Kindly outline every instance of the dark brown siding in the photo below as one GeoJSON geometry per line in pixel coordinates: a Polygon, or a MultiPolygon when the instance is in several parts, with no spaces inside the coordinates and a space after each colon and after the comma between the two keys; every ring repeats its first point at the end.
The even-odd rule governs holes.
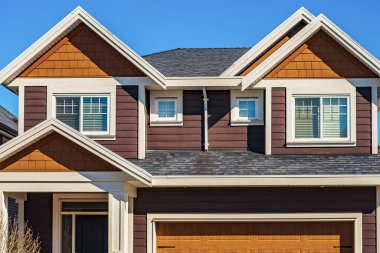
{"type": "Polygon", "coordinates": [[[116,95],[116,140],[98,141],[98,142],[121,156],[125,158],[137,158],[138,146],[138,86],[117,86],[116,95]]]}
{"type": "Polygon", "coordinates": [[[356,102],[357,100],[356,109],[356,122],[357,120],[356,132],[357,138],[356,147],[314,148],[292,148],[286,147],[286,88],[272,88],[272,154],[371,154],[371,87],[357,87],[356,102]]]}
{"type": "Polygon", "coordinates": [[[328,212],[359,212],[363,213],[363,253],[376,253],[376,191],[374,187],[362,188],[333,188],[327,187],[325,188],[232,188],[174,188],[138,189],[138,197],[135,201],[134,217],[134,253],[146,253],[146,217],[147,213],[267,213],[328,212]]]}
{"type": "Polygon", "coordinates": [[[25,87],[25,91],[24,112],[24,127],[25,131],[31,128],[46,119],[47,94],[47,87],[25,87]]]}
{"type": "Polygon", "coordinates": [[[52,197],[52,193],[27,193],[27,200],[25,203],[25,219],[32,228],[34,233],[39,235],[41,242],[42,253],[51,253],[52,251],[52,197]]]}
{"type": "Polygon", "coordinates": [[[230,91],[226,90],[224,91],[208,91],[208,95],[209,101],[208,105],[209,119],[209,150],[250,150],[260,152],[264,152],[265,138],[265,126],[230,126],[230,113],[231,109],[230,102],[230,91]]]}
{"type": "MultiPolygon", "coordinates": [[[[201,91],[183,91],[183,126],[179,127],[169,127],[149,126],[148,124],[147,148],[151,150],[168,150],[172,149],[189,150],[201,150],[202,146],[203,104],[203,95],[201,91]]],[[[149,101],[149,91],[148,93],[148,97],[147,101],[149,101]]],[[[148,103],[147,108],[150,107],[148,103]]]]}

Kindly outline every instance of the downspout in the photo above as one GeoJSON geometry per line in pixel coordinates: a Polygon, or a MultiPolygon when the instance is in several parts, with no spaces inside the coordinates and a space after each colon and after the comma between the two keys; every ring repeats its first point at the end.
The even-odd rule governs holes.
{"type": "Polygon", "coordinates": [[[202,89],[203,93],[204,111],[204,151],[208,151],[208,145],[209,147],[208,138],[208,101],[206,89],[204,86],[202,89]]]}

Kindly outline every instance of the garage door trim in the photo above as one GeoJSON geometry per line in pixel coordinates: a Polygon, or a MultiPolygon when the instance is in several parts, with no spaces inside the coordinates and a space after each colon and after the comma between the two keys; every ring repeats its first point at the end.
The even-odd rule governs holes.
{"type": "Polygon", "coordinates": [[[362,213],[290,213],[244,214],[235,213],[223,214],[196,214],[192,213],[170,214],[155,214],[147,214],[147,253],[156,253],[156,237],[155,224],[158,222],[230,222],[319,222],[354,221],[354,253],[362,253],[362,213]]]}

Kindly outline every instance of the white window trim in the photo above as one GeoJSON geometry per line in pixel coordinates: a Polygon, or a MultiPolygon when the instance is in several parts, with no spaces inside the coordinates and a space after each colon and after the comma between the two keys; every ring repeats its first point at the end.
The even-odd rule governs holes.
{"type": "Polygon", "coordinates": [[[236,106],[237,106],[239,111],[238,120],[241,121],[250,121],[257,120],[258,118],[258,99],[257,97],[251,98],[246,98],[238,97],[236,100],[236,106]],[[255,116],[253,117],[241,117],[240,114],[240,102],[244,102],[242,101],[250,102],[254,102],[255,104],[255,116]]]}
{"type": "Polygon", "coordinates": [[[197,214],[193,213],[175,214],[156,214],[147,214],[147,253],[156,253],[156,233],[155,224],[158,222],[230,222],[328,222],[351,221],[354,223],[354,253],[362,253],[362,224],[363,222],[362,213],[275,213],[277,214],[269,213],[264,213],[256,214],[258,213],[243,214],[239,213],[223,214],[197,214]]]}
{"type": "Polygon", "coordinates": [[[348,144],[350,140],[351,133],[350,114],[351,116],[350,101],[350,95],[345,94],[333,95],[293,95],[292,100],[292,133],[293,139],[291,140],[295,143],[322,143],[326,144],[340,142],[345,142],[348,144]],[[320,102],[320,138],[295,138],[295,98],[319,98],[320,102]],[[322,106],[323,108],[323,98],[345,98],[347,101],[347,137],[343,138],[323,138],[323,111],[322,106]]]}
{"type": "Polygon", "coordinates": [[[111,126],[110,127],[111,117],[111,96],[107,94],[80,94],[73,93],[69,94],[53,94],[52,105],[52,117],[56,118],[56,98],[59,97],[79,97],[80,99],[80,103],[79,128],[79,132],[90,137],[94,137],[111,136],[110,132],[111,126]],[[107,131],[83,131],[83,98],[85,98],[86,97],[92,97],[107,98],[107,131]]]}
{"type": "Polygon", "coordinates": [[[172,90],[170,91],[150,91],[150,123],[149,121],[150,126],[183,126],[183,90],[172,90]],[[158,101],[163,99],[171,100],[175,100],[175,118],[158,118],[158,101]]]}
{"type": "MultiPolygon", "coordinates": [[[[61,230],[62,232],[61,226],[62,222],[61,211],[62,203],[65,202],[108,202],[108,198],[107,194],[97,193],[92,194],[54,194],[53,197],[53,238],[52,243],[53,241],[52,249],[53,247],[53,252],[57,253],[61,253],[61,241],[62,235],[61,230]]],[[[106,215],[109,213],[97,212],[97,214],[102,215],[106,215]]],[[[75,241],[73,243],[75,246],[75,241]]]]}
{"type": "Polygon", "coordinates": [[[231,126],[239,126],[260,125],[264,125],[264,90],[260,89],[251,89],[243,91],[239,90],[231,90],[230,100],[231,108],[231,115],[230,119],[231,123],[231,126]],[[251,119],[247,118],[241,118],[239,115],[239,101],[243,101],[245,100],[256,101],[256,117],[251,119]]]}
{"type": "Polygon", "coordinates": [[[163,101],[170,102],[174,102],[174,116],[172,117],[160,117],[158,113],[157,114],[157,121],[176,121],[177,117],[177,99],[176,97],[170,98],[166,98],[158,97],[160,98],[155,98],[155,104],[156,102],[155,109],[156,107],[158,112],[159,108],[159,102],[163,101]]]}

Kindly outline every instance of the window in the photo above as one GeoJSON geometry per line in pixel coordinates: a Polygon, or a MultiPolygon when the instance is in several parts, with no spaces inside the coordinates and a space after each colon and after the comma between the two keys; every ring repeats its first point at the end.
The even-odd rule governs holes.
{"type": "Polygon", "coordinates": [[[55,96],[55,117],[66,124],[77,130],[87,134],[104,134],[109,132],[109,97],[105,96],[55,96]]]}
{"type": "Polygon", "coordinates": [[[239,116],[238,116],[240,120],[252,120],[257,119],[257,99],[248,99],[244,98],[246,99],[237,99],[238,106],[239,112],[239,116]]]}
{"type": "Polygon", "coordinates": [[[158,118],[158,120],[174,120],[176,117],[176,99],[157,99],[157,106],[158,114],[157,112],[158,118]]]}
{"type": "Polygon", "coordinates": [[[348,104],[348,97],[294,97],[294,133],[295,139],[347,139],[349,131],[348,104]]]}

